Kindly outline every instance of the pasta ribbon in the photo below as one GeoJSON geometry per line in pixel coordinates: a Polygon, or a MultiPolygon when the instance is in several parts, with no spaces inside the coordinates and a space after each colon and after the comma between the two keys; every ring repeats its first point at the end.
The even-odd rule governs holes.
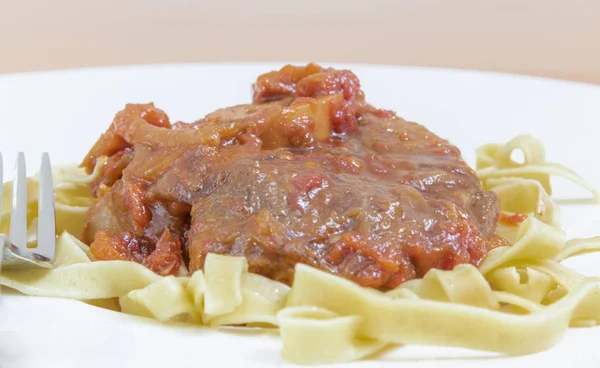
{"type": "MultiPolygon", "coordinates": [[[[497,174],[500,170],[521,169],[529,166],[542,165],[546,162],[545,148],[541,142],[531,135],[519,135],[503,145],[495,143],[487,144],[476,149],[476,168],[481,179],[485,186],[485,181],[481,177],[481,170],[485,173],[492,172],[497,174]],[[512,155],[514,151],[518,151],[522,152],[524,160],[520,163],[512,159],[512,155]]],[[[547,193],[551,194],[550,175],[545,172],[521,170],[514,175],[499,175],[500,177],[507,176],[514,176],[526,178],[534,180],[540,183],[544,188],[547,193]]]]}
{"type": "Polygon", "coordinates": [[[10,269],[1,270],[0,279],[0,284],[7,286],[28,295],[58,297],[76,299],[101,299],[119,297],[133,290],[142,288],[158,280],[159,276],[140,264],[124,261],[101,261],[103,262],[78,263],[51,269],[32,269],[25,271],[10,269]]]}
{"type": "Polygon", "coordinates": [[[509,178],[514,177],[534,180],[540,183],[548,195],[552,195],[552,189],[550,183],[550,177],[554,175],[564,178],[578,185],[591,193],[592,197],[589,203],[598,203],[600,199],[598,191],[572,170],[561,164],[545,162],[545,150],[543,144],[532,135],[519,135],[504,145],[498,144],[488,144],[478,148],[476,152],[476,164],[477,174],[486,189],[489,189],[488,180],[495,178],[509,178]],[[524,156],[524,163],[518,163],[510,157],[515,150],[521,150],[524,156]]]}
{"type": "Polygon", "coordinates": [[[363,358],[379,351],[389,345],[384,342],[363,337],[357,337],[361,320],[360,316],[340,316],[326,309],[304,306],[289,307],[279,312],[278,316],[280,323],[280,332],[283,345],[282,356],[285,360],[299,364],[324,364],[346,362],[363,358]]]}
{"type": "Polygon", "coordinates": [[[598,203],[600,198],[596,189],[590,185],[574,171],[563,165],[546,161],[546,154],[543,143],[531,135],[527,134],[515,137],[504,145],[498,144],[488,144],[478,148],[476,152],[477,158],[476,165],[477,173],[485,189],[489,187],[487,181],[492,178],[498,178],[515,177],[535,180],[540,183],[548,195],[552,195],[552,188],[550,184],[550,176],[554,175],[562,177],[589,191],[592,195],[591,203],[598,203]],[[524,162],[520,163],[513,160],[510,155],[516,150],[523,152],[524,162]]]}
{"type": "MultiPolygon", "coordinates": [[[[600,303],[595,288],[590,284],[584,284],[555,303],[539,312],[523,315],[518,315],[459,304],[421,299],[392,298],[380,292],[366,290],[351,282],[303,265],[298,265],[294,283],[288,303],[289,306],[312,306],[328,310],[342,316],[361,316],[361,322],[357,331],[358,336],[363,336],[391,343],[410,344],[430,344],[461,347],[512,354],[527,354],[544,350],[554,345],[567,328],[579,308],[600,303]]],[[[308,348],[299,344],[294,348],[303,351],[308,348]]],[[[310,340],[304,344],[313,344],[310,340]]],[[[290,329],[287,334],[294,333],[290,329]]]]}
{"type": "MultiPolygon", "coordinates": [[[[278,326],[278,321],[276,315],[284,306],[290,288],[288,286],[259,275],[248,273],[248,267],[247,260],[243,257],[233,257],[214,254],[207,254],[204,269],[204,280],[198,283],[204,288],[204,301],[202,319],[204,323],[211,326],[228,325],[255,324],[278,326]]],[[[199,306],[200,293],[196,291],[194,299],[196,306],[199,306]]]]}
{"type": "Polygon", "coordinates": [[[204,312],[206,315],[203,319],[206,321],[210,319],[212,315],[219,315],[233,312],[242,302],[242,293],[241,288],[242,274],[247,272],[248,267],[247,260],[243,257],[230,257],[214,254],[208,254],[205,261],[205,272],[206,288],[204,296],[204,312]]]}
{"type": "MultiPolygon", "coordinates": [[[[140,316],[153,318],[162,322],[176,320],[189,316],[192,321],[200,321],[200,316],[198,310],[196,309],[192,299],[186,289],[187,279],[183,280],[179,280],[173,276],[168,276],[151,284],[142,289],[133,290],[128,293],[119,300],[122,312],[140,316]]],[[[182,320],[185,322],[188,318],[182,320]]]]}
{"type": "Polygon", "coordinates": [[[480,272],[485,275],[497,268],[501,266],[508,265],[512,262],[538,259],[540,260],[551,259],[557,256],[565,247],[565,237],[562,231],[551,226],[545,224],[533,217],[529,217],[522,223],[518,229],[515,244],[509,247],[501,247],[491,250],[479,267],[480,272]]]}
{"type": "Polygon", "coordinates": [[[535,303],[530,300],[508,292],[498,291],[493,292],[499,302],[503,304],[503,305],[501,310],[508,313],[518,313],[522,311],[526,313],[531,313],[540,311],[542,307],[539,303],[535,303]]]}
{"type": "Polygon", "coordinates": [[[600,236],[586,239],[572,239],[567,242],[565,247],[562,252],[557,255],[554,259],[555,261],[559,262],[567,258],[585,253],[592,252],[600,251],[600,236]]]}
{"type": "Polygon", "coordinates": [[[534,269],[518,269],[514,267],[495,269],[488,277],[489,282],[495,290],[503,291],[514,295],[519,296],[539,305],[546,297],[550,291],[558,286],[549,275],[545,274],[534,269]]]}
{"type": "MultiPolygon", "coordinates": [[[[559,208],[550,196],[553,191],[549,180],[552,175],[563,177],[591,192],[592,198],[587,200],[579,201],[585,203],[598,203],[600,199],[598,191],[586,182],[577,174],[568,168],[559,164],[546,162],[545,150],[541,142],[531,135],[519,135],[505,144],[489,144],[479,147],[476,151],[476,162],[477,174],[485,189],[493,191],[499,196],[500,208],[506,215],[522,214],[535,217],[544,223],[560,228],[560,213],[559,208]],[[523,162],[516,162],[511,156],[516,151],[521,151],[524,157],[523,162]]],[[[499,221],[497,227],[497,233],[506,239],[510,243],[514,245],[517,228],[515,224],[499,221]]]]}
{"type": "Polygon", "coordinates": [[[460,264],[451,271],[446,271],[435,269],[430,270],[422,279],[411,280],[400,285],[399,288],[404,289],[410,289],[420,298],[468,305],[497,310],[500,307],[498,301],[492,292],[490,285],[477,268],[469,264],[460,264]],[[469,282],[462,282],[465,280],[469,280],[469,282]]]}
{"type": "Polygon", "coordinates": [[[491,178],[487,181],[488,189],[496,193],[500,200],[500,210],[510,213],[521,213],[536,217],[541,221],[545,223],[556,227],[560,227],[560,213],[558,208],[545,190],[539,181],[517,177],[511,177],[509,178],[491,178]]]}
{"type": "Polygon", "coordinates": [[[202,311],[204,306],[204,295],[206,291],[206,280],[202,271],[197,271],[192,274],[187,284],[187,291],[191,298],[193,302],[196,309],[202,311]]]}
{"type": "Polygon", "coordinates": [[[249,273],[243,273],[241,285],[242,302],[233,312],[212,317],[206,323],[212,326],[223,325],[230,325],[253,324],[278,326],[279,322],[277,318],[277,314],[285,305],[290,288],[286,285],[271,280],[263,276],[249,273]]]}

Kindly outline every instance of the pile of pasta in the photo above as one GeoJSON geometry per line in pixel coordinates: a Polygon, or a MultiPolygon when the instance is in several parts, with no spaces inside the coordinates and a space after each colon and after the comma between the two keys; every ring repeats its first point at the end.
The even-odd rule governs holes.
{"type": "MultiPolygon", "coordinates": [[[[567,240],[560,228],[557,208],[551,197],[550,176],[561,176],[592,192],[591,202],[598,202],[598,194],[575,173],[563,166],[546,162],[543,144],[529,135],[517,137],[506,144],[489,144],[477,149],[477,172],[484,186],[499,195],[502,212],[529,214],[519,226],[505,226],[499,230],[513,245],[492,250],[478,268],[464,263],[451,271],[431,270],[421,279],[409,281],[388,292],[365,288],[347,280],[302,264],[297,265],[292,287],[249,272],[246,258],[208,254],[204,269],[186,277],[158,276],[140,264],[124,261],[95,261],[87,245],[79,240],[86,211],[94,200],[89,193],[89,184],[103,167],[101,160],[93,174],[87,175],[79,168],[58,169],[54,171],[55,180],[57,229],[60,234],[53,269],[1,270],[0,284],[28,295],[77,299],[90,304],[163,322],[176,321],[212,327],[238,325],[266,328],[278,328],[283,344],[282,357],[289,362],[304,364],[344,362],[363,358],[395,344],[423,344],[459,347],[511,354],[527,354],[542,351],[555,345],[569,327],[596,325],[600,320],[600,279],[581,275],[559,263],[568,257],[600,249],[600,238],[567,240]],[[514,150],[522,150],[525,159],[521,164],[510,158],[514,150]]],[[[37,180],[30,178],[30,218],[35,219],[37,180]]],[[[2,208],[0,232],[8,231],[8,208],[2,208]]],[[[5,185],[4,203],[9,203],[10,185],[5,185]]],[[[33,230],[29,240],[36,242],[33,230]]]]}

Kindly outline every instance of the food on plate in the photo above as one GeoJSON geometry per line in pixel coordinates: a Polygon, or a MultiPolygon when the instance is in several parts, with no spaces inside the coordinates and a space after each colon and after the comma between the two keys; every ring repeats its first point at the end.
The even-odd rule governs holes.
{"type": "MultiPolygon", "coordinates": [[[[121,111],[85,157],[80,168],[55,169],[58,241],[53,270],[3,270],[0,283],[26,294],[80,299],[103,307],[165,321],[174,320],[211,326],[279,326],[285,359],[298,363],[328,363],[360,359],[393,344],[421,343],[464,347],[513,354],[533,353],[551,347],[569,325],[595,325],[600,319],[600,283],[568,269],[559,262],[570,256],[600,249],[600,238],[566,240],[560,228],[558,208],[551,197],[550,176],[561,176],[593,193],[590,202],[597,202],[598,193],[579,176],[562,165],[546,162],[543,145],[531,135],[520,136],[505,144],[489,144],[478,148],[476,171],[465,163],[458,148],[418,124],[401,119],[395,113],[368,105],[357,77],[351,71],[331,69],[312,64],[302,67],[287,66],[259,77],[253,87],[253,103],[220,109],[191,124],[171,123],[166,113],[151,104],[129,104],[121,111]],[[510,158],[514,150],[523,150],[525,161],[519,164],[510,158]]],[[[8,228],[6,212],[3,208],[0,232],[8,228]]]]}
{"type": "Polygon", "coordinates": [[[250,271],[288,284],[292,283],[295,264],[303,263],[354,281],[363,286],[391,289],[405,281],[423,276],[430,268],[451,269],[462,262],[478,265],[489,250],[506,243],[494,233],[499,211],[497,196],[492,192],[484,190],[474,171],[462,160],[458,149],[420,125],[399,118],[391,112],[374,108],[366,103],[357,78],[349,71],[321,68],[312,64],[305,67],[288,67],[259,77],[254,87],[254,103],[221,109],[192,124],[171,124],[166,114],[152,105],[129,105],[117,115],[109,128],[87,155],[84,165],[91,173],[98,158],[106,155],[107,162],[93,188],[98,201],[91,207],[83,237],[98,260],[122,259],[140,262],[159,274],[178,274],[185,258],[189,258],[189,272],[202,269],[208,253],[247,257],[250,271]]]}

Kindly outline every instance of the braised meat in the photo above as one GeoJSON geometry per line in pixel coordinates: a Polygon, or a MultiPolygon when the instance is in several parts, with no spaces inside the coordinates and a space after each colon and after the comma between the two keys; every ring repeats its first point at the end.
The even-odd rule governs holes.
{"type": "Polygon", "coordinates": [[[102,174],[92,189],[98,200],[89,213],[84,235],[97,259],[124,259],[140,262],[159,274],[175,274],[186,264],[190,272],[202,269],[207,252],[246,256],[251,271],[290,284],[296,263],[301,262],[374,288],[392,288],[407,280],[423,276],[431,268],[450,269],[461,263],[478,264],[490,249],[505,242],[494,234],[499,210],[496,195],[485,191],[472,169],[462,159],[458,149],[418,124],[403,120],[390,111],[377,109],[367,104],[358,79],[351,71],[327,69],[310,63],[304,67],[287,66],[259,77],[254,87],[253,103],[219,110],[192,124],[177,123],[172,126],[166,114],[152,105],[129,105],[117,115],[107,132],[99,139],[83,162],[87,170],[92,170],[98,157],[109,156],[102,174]]]}

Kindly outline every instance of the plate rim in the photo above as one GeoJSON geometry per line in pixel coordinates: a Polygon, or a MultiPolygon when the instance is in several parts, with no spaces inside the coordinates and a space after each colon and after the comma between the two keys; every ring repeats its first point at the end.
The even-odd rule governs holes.
{"type": "Polygon", "coordinates": [[[70,68],[62,68],[46,70],[38,70],[10,73],[0,73],[0,83],[18,79],[57,77],[61,75],[78,74],[123,73],[135,71],[143,71],[147,72],[151,70],[188,69],[200,68],[207,69],[224,67],[228,68],[251,67],[279,68],[287,64],[296,65],[305,65],[309,63],[314,63],[324,66],[351,69],[355,68],[366,69],[395,70],[400,71],[425,73],[429,72],[447,74],[458,74],[468,77],[488,77],[496,79],[519,79],[523,81],[547,83],[573,87],[577,86],[600,92],[600,84],[547,77],[520,73],[479,69],[436,66],[401,65],[382,63],[345,62],[327,61],[263,61],[229,62],[188,62],[120,64],[101,66],[86,66],[70,68]]]}

